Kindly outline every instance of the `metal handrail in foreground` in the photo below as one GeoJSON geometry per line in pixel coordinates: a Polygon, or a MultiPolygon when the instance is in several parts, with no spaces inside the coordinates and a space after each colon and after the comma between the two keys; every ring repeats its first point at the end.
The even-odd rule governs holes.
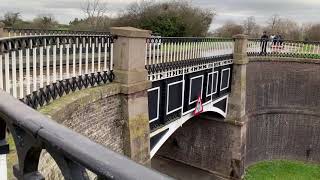
{"type": "MultiPolygon", "coordinates": [[[[29,107],[7,93],[0,90],[0,121],[4,121],[13,136],[16,146],[19,161],[19,165],[14,167],[15,176],[19,179],[40,179],[44,177],[38,172],[39,157],[43,148],[53,157],[60,169],[65,179],[73,179],[78,180],[87,179],[86,168],[97,175],[99,179],[139,180],[145,179],[159,180],[172,179],[168,177],[138,164],[127,158],[114,152],[63,126],[49,119],[45,116],[29,107]]],[[[0,131],[5,131],[5,127],[0,127],[0,131]]]]}

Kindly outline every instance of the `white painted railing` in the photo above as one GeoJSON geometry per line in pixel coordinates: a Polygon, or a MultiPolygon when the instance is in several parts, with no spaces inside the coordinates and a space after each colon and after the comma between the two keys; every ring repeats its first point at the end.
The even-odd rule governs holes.
{"type": "Polygon", "coordinates": [[[291,56],[316,58],[320,58],[320,42],[290,41],[275,41],[267,40],[269,41],[264,40],[264,41],[257,39],[249,39],[247,49],[248,55],[254,56],[257,55],[266,55],[291,56]]]}
{"type": "Polygon", "coordinates": [[[57,93],[61,95],[70,91],[74,91],[83,87],[92,86],[103,81],[110,80],[110,72],[112,72],[113,56],[113,37],[109,35],[86,36],[72,35],[63,35],[59,36],[34,36],[10,38],[5,38],[0,40],[0,88],[17,98],[24,99],[29,96],[29,101],[41,101],[36,98],[48,98],[50,95],[54,99],[57,93]],[[32,98],[30,95],[37,96],[32,98]],[[38,94],[41,90],[42,94],[38,94]]]}
{"type": "Polygon", "coordinates": [[[8,28],[4,28],[5,35],[7,35],[7,37],[15,37],[28,36],[47,35],[80,35],[84,36],[97,35],[104,35],[108,34],[108,32],[96,31],[73,31],[69,30],[47,29],[48,30],[42,29],[24,29],[8,28]]]}
{"type": "Polygon", "coordinates": [[[149,66],[163,64],[168,63],[179,62],[189,60],[205,59],[220,56],[233,54],[234,48],[234,41],[231,39],[207,38],[148,38],[146,44],[145,66],[149,66]]]}

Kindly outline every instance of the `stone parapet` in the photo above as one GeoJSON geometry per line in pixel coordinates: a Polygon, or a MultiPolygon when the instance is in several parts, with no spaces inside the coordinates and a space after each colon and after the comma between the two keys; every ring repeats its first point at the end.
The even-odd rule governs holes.
{"type": "Polygon", "coordinates": [[[151,32],[149,31],[128,27],[112,27],[110,32],[117,37],[117,38],[114,44],[114,65],[115,81],[121,84],[121,100],[122,104],[121,109],[125,124],[124,129],[125,149],[124,153],[129,157],[135,161],[142,164],[148,164],[150,160],[150,141],[148,105],[148,95],[147,91],[151,86],[151,82],[146,79],[148,74],[145,68],[146,37],[147,38],[151,36],[151,32]]]}
{"type": "Polygon", "coordinates": [[[235,65],[239,64],[240,65],[247,64],[248,62],[247,50],[248,36],[246,35],[239,34],[234,36],[233,37],[235,41],[234,48],[234,63],[235,65]]]}

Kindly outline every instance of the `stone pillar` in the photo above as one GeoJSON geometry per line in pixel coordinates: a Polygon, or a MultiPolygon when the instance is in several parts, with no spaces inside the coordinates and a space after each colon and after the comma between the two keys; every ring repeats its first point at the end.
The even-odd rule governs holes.
{"type": "Polygon", "coordinates": [[[242,34],[234,36],[235,41],[234,52],[234,62],[232,76],[232,87],[228,104],[228,110],[227,119],[228,121],[237,122],[241,122],[245,121],[245,117],[246,89],[246,68],[249,61],[248,62],[247,51],[247,36],[245,35],[240,35],[242,34]]]}
{"type": "Polygon", "coordinates": [[[150,149],[148,105],[148,100],[147,89],[151,88],[151,83],[147,79],[147,72],[144,65],[146,46],[145,48],[146,38],[151,36],[151,32],[144,30],[128,27],[114,27],[110,29],[113,35],[117,35],[117,38],[114,43],[114,65],[115,81],[121,83],[122,110],[125,123],[124,138],[124,153],[133,160],[142,164],[148,164],[150,160],[150,149]]]}
{"type": "Polygon", "coordinates": [[[233,136],[232,155],[231,170],[234,178],[240,178],[244,175],[246,146],[246,134],[247,130],[246,123],[247,119],[246,114],[246,70],[248,62],[249,62],[247,54],[247,36],[240,34],[233,37],[235,41],[234,52],[234,60],[232,76],[232,87],[231,92],[229,98],[228,107],[228,111],[226,121],[236,126],[233,132],[233,136]]]}
{"type": "Polygon", "coordinates": [[[5,37],[4,29],[5,25],[4,23],[0,22],[0,38],[3,37],[5,37]]]}

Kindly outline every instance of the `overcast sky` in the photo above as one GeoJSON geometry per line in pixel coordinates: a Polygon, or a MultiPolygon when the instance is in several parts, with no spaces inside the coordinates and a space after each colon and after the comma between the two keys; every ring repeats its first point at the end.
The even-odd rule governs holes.
{"type": "MultiPolygon", "coordinates": [[[[277,14],[283,17],[291,19],[301,23],[320,22],[320,0],[193,0],[192,3],[197,6],[205,8],[215,9],[217,14],[211,28],[215,29],[228,20],[232,20],[236,22],[242,22],[247,16],[255,16],[258,23],[263,24],[272,14],[277,14]]],[[[84,17],[81,8],[86,0],[0,0],[0,16],[9,11],[14,12],[20,12],[23,18],[29,20],[40,14],[52,14],[61,23],[67,23],[76,17],[84,17]]],[[[116,15],[119,11],[124,9],[127,5],[138,0],[101,0],[108,3],[108,12],[112,15],[116,15]]]]}

